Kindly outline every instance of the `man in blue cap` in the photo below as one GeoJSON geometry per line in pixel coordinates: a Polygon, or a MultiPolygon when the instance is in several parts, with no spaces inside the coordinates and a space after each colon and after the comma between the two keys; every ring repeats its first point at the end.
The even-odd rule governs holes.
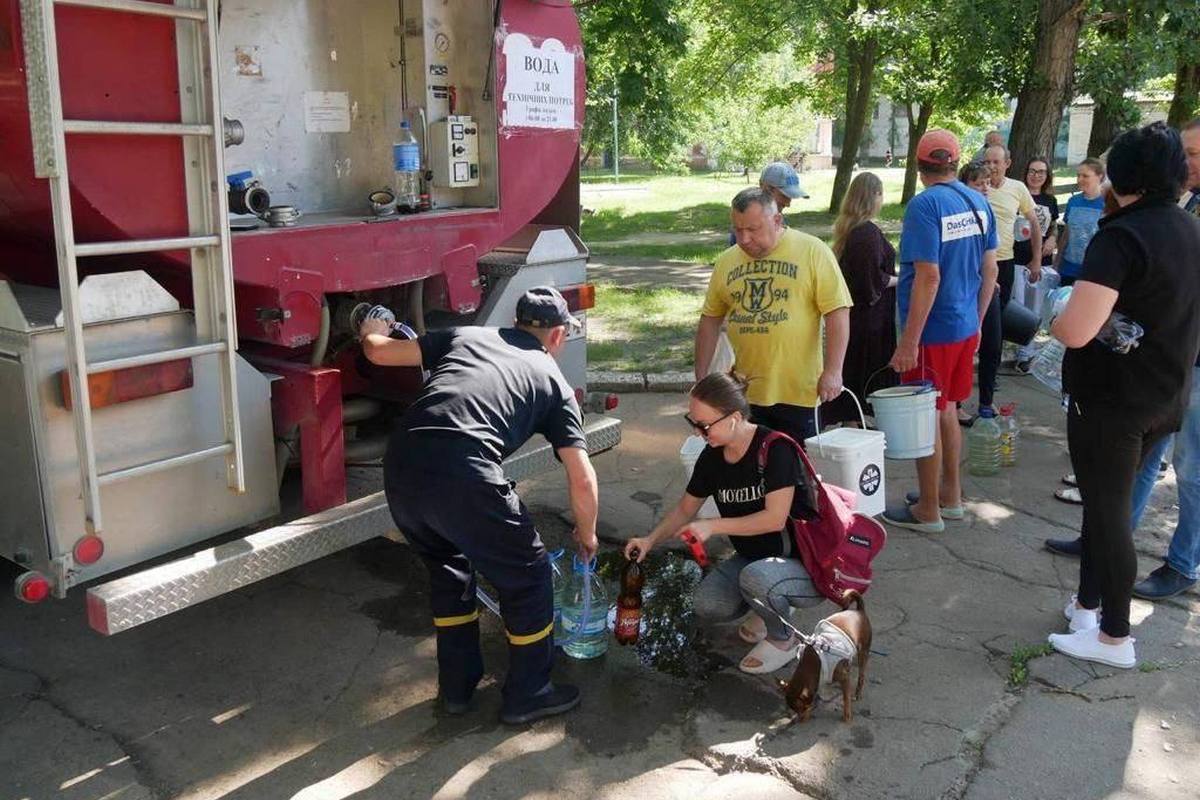
{"type": "MultiPolygon", "coordinates": [[[[811,196],[801,187],[798,174],[794,168],[786,162],[777,161],[769,164],[763,169],[760,175],[759,187],[770,195],[775,202],[777,210],[780,214],[790,206],[792,200],[802,198],[807,199],[811,196]]],[[[738,243],[736,233],[730,230],[728,245],[733,246],[738,243]]]]}
{"type": "Polygon", "coordinates": [[[509,670],[503,689],[502,722],[518,725],[573,709],[581,697],[575,686],[553,684],[550,679],[553,656],[553,592],[549,558],[528,511],[504,475],[502,461],[538,432],[549,441],[566,470],[578,552],[589,561],[596,554],[597,481],[588,457],[578,403],[554,359],[565,344],[569,328],[579,326],[562,295],[551,287],[536,287],[519,298],[515,328],[462,327],[430,332],[414,340],[391,339],[387,321],[368,317],[358,329],[366,358],[380,366],[422,367],[431,374],[422,394],[404,414],[391,438],[384,461],[385,491],[396,525],[429,568],[439,670],[439,693],[443,709],[450,714],[465,714],[483,672],[476,598],[476,568],[497,588],[509,645],[509,670]]]}
{"type": "Polygon", "coordinates": [[[777,161],[769,164],[761,171],[759,184],[761,188],[771,193],[776,202],[778,208],[781,212],[789,207],[792,200],[802,198],[807,199],[810,195],[801,187],[797,171],[787,162],[777,161]]]}

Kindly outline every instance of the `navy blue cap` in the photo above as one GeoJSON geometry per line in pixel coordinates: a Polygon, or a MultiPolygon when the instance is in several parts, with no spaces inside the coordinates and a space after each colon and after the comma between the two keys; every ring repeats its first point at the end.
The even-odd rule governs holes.
{"type": "Polygon", "coordinates": [[[566,325],[581,327],[580,321],[571,315],[566,300],[555,288],[548,286],[539,286],[526,291],[518,301],[516,308],[516,323],[537,328],[551,328],[566,325]]]}

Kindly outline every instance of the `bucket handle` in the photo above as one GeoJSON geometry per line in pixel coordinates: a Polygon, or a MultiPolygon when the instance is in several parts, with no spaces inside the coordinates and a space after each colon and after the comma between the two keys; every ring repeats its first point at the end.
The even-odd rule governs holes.
{"type": "MultiPolygon", "coordinates": [[[[818,438],[818,446],[821,456],[824,457],[825,453],[824,443],[820,439],[822,432],[820,424],[819,410],[822,403],[818,402],[814,408],[814,422],[816,430],[816,438],[818,438]]],[[[856,395],[847,387],[843,386],[842,392],[850,395],[854,402],[859,413],[862,426],[862,430],[868,430],[862,405],[856,395]]]]}
{"type": "MultiPolygon", "coordinates": [[[[864,384],[863,388],[864,396],[870,397],[869,386],[871,381],[875,379],[879,374],[891,369],[890,365],[885,365],[874,372],[870,375],[864,384]]],[[[927,371],[932,374],[935,380],[935,388],[936,382],[940,379],[938,373],[932,367],[922,363],[919,366],[923,373],[927,371]]]]}

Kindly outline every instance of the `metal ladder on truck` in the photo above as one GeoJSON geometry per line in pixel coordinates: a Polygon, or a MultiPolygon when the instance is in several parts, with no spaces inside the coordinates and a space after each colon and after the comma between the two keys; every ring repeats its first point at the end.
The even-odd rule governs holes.
{"type": "Polygon", "coordinates": [[[178,0],[175,5],[135,0],[20,0],[36,175],[50,183],[70,389],[87,531],[99,535],[103,529],[101,490],[107,485],[223,455],[229,488],[240,493],[245,491],[242,438],[237,403],[236,346],[230,237],[227,221],[227,198],[224,192],[223,129],[217,86],[218,42],[218,0],[178,0]],[[119,13],[175,18],[180,69],[181,122],[133,122],[63,119],[55,18],[55,6],[76,6],[119,13]],[[106,472],[98,472],[87,376],[217,353],[224,440],[209,447],[106,472]],[[66,137],[75,134],[126,136],[170,136],[182,138],[187,182],[189,234],[179,237],[90,243],[76,241],[72,218],[66,137]],[[85,352],[79,290],[78,265],[79,258],[185,250],[190,250],[197,345],[89,362],[85,352]]]}

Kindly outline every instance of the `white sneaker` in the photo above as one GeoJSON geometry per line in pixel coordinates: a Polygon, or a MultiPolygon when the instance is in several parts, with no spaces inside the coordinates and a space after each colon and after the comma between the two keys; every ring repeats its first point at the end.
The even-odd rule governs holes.
{"type": "Polygon", "coordinates": [[[1122,644],[1107,644],[1099,640],[1100,629],[1097,627],[1068,634],[1049,634],[1048,641],[1054,649],[1070,657],[1099,663],[1123,669],[1133,668],[1136,664],[1136,657],[1132,638],[1127,638],[1122,644]]]}
{"type": "Polygon", "coordinates": [[[1069,631],[1073,633],[1098,627],[1100,622],[1100,609],[1091,610],[1078,608],[1076,595],[1072,595],[1064,610],[1064,615],[1069,622],[1069,631]]]}

